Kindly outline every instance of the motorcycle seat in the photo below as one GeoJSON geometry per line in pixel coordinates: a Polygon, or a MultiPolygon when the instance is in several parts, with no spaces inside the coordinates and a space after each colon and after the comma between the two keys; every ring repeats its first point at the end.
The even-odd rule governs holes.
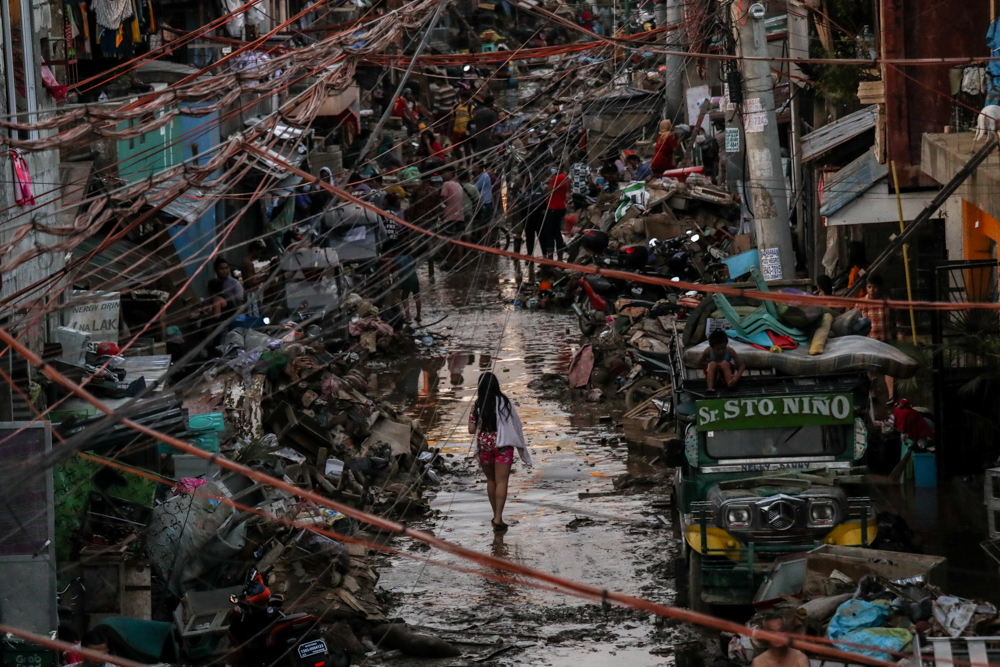
{"type": "Polygon", "coordinates": [[[609,294],[614,290],[614,286],[606,277],[596,275],[586,277],[587,284],[598,294],[601,295],[609,294]]]}

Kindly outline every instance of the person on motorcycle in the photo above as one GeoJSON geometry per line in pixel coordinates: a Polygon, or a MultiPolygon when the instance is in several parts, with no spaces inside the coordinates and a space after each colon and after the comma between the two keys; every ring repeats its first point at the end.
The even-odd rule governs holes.
{"type": "Polygon", "coordinates": [[[747,368],[745,364],[736,352],[728,345],[730,340],[725,331],[716,329],[709,335],[708,340],[709,345],[702,354],[698,364],[702,367],[706,378],[708,392],[715,392],[715,383],[720,377],[726,384],[727,388],[733,388],[747,368]]]}

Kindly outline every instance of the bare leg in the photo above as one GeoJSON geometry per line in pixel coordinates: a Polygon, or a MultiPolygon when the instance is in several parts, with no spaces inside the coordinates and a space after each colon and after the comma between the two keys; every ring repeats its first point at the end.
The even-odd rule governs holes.
{"type": "Polygon", "coordinates": [[[408,296],[407,298],[401,299],[404,313],[404,321],[409,324],[410,321],[410,309],[409,304],[410,300],[408,296]]]}
{"type": "Polygon", "coordinates": [[[708,364],[706,371],[706,377],[707,387],[709,391],[714,390],[715,379],[719,369],[719,364],[713,361],[708,364]]]}
{"type": "Polygon", "coordinates": [[[499,463],[495,463],[493,467],[495,468],[494,515],[494,525],[503,525],[502,515],[506,500],[508,491],[508,483],[511,466],[499,463]]]}
{"type": "MultiPolygon", "coordinates": [[[[496,505],[496,483],[495,479],[496,475],[495,464],[481,464],[482,469],[486,477],[487,483],[487,492],[490,504],[495,516],[497,512],[496,505]]],[[[504,487],[506,495],[506,479],[505,477],[504,487]]],[[[508,468],[508,475],[509,473],[509,466],[508,468]]]]}
{"type": "Polygon", "coordinates": [[[732,387],[735,383],[734,373],[732,367],[732,365],[726,362],[719,364],[722,375],[727,387],[732,387]]]}
{"type": "Polygon", "coordinates": [[[421,320],[422,304],[419,294],[414,295],[416,315],[416,319],[418,322],[421,320]]]}
{"type": "Polygon", "coordinates": [[[884,376],[886,385],[888,392],[889,398],[890,400],[895,398],[894,393],[894,382],[892,376],[884,376]]]}

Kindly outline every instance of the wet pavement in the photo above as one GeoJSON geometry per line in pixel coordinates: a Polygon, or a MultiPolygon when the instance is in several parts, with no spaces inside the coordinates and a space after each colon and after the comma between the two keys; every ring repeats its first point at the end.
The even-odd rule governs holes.
{"type": "MultiPolygon", "coordinates": [[[[425,324],[448,317],[429,329],[448,338],[428,349],[423,358],[400,368],[388,400],[422,422],[432,446],[440,447],[458,472],[446,476],[432,504],[433,516],[413,525],[452,542],[584,583],[644,597],[666,604],[676,604],[675,572],[676,540],[657,514],[669,521],[670,509],[662,507],[665,489],[581,498],[579,494],[612,494],[614,479],[626,472],[642,476],[664,471],[649,465],[650,454],[630,451],[615,423],[621,415],[620,403],[565,402],[565,383],[554,382],[550,374],[563,374],[580,341],[573,313],[515,309],[512,305],[520,278],[511,260],[491,258],[447,276],[439,270],[432,283],[421,270],[425,324]],[[505,535],[495,536],[490,525],[491,512],[482,473],[469,457],[471,442],[466,423],[480,372],[494,371],[522,419],[535,464],[531,470],[516,459],[504,518],[511,527],[505,535]]],[[[588,665],[626,664],[638,667],[674,664],[673,645],[693,639],[691,631],[636,612],[609,607],[545,590],[495,581],[400,557],[387,557],[380,565],[380,586],[393,594],[390,615],[459,643],[465,656],[436,664],[468,664],[514,642],[516,646],[492,657],[489,664],[588,665]]],[[[423,546],[397,540],[396,545],[429,557],[468,567],[457,558],[422,550],[423,546]]],[[[386,664],[406,664],[406,659],[381,659],[386,664]]]]}

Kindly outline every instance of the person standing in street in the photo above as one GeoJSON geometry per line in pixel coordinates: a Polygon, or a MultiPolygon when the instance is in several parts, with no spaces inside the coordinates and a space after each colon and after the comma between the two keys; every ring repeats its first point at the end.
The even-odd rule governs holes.
{"type": "Polygon", "coordinates": [[[678,146],[678,142],[674,130],[672,122],[665,119],[660,122],[658,134],[655,145],[655,151],[650,166],[654,176],[660,176],[665,171],[676,168],[675,156],[675,152],[678,146]]]}
{"type": "Polygon", "coordinates": [[[464,91],[462,94],[463,101],[454,109],[453,115],[454,119],[451,136],[451,140],[453,148],[453,159],[458,159],[466,156],[472,153],[470,144],[466,142],[469,122],[470,123],[474,109],[470,94],[464,91]]]}
{"type": "Polygon", "coordinates": [[[470,413],[468,428],[470,434],[474,434],[473,455],[477,456],[487,480],[487,493],[493,512],[491,522],[494,532],[504,532],[509,528],[503,521],[502,515],[507,496],[509,475],[513,462],[513,455],[515,448],[524,463],[530,467],[532,463],[525,439],[521,422],[511,400],[502,393],[497,377],[492,372],[485,372],[479,377],[477,398],[470,413]]]}
{"type": "MultiPolygon", "coordinates": [[[[494,106],[494,96],[486,95],[482,104],[476,110],[472,122],[474,132],[473,139],[474,149],[478,154],[493,148],[493,130],[500,120],[494,106]]],[[[480,161],[487,156],[480,156],[480,161]]]]}
{"type": "Polygon", "coordinates": [[[570,175],[572,199],[575,209],[578,211],[587,207],[587,198],[591,193],[593,170],[586,161],[586,151],[578,151],[576,157],[577,161],[570,167],[570,175]]]}
{"type": "Polygon", "coordinates": [[[484,168],[482,162],[477,161],[473,166],[473,174],[475,177],[475,184],[480,196],[479,200],[480,204],[479,218],[481,223],[488,224],[492,218],[493,210],[493,185],[490,176],[484,168]]]}
{"type": "Polygon", "coordinates": [[[548,258],[553,257],[553,250],[561,261],[565,244],[562,234],[563,223],[565,216],[570,183],[565,173],[560,169],[556,169],[554,174],[546,186],[547,204],[540,237],[543,255],[548,258]]]}

